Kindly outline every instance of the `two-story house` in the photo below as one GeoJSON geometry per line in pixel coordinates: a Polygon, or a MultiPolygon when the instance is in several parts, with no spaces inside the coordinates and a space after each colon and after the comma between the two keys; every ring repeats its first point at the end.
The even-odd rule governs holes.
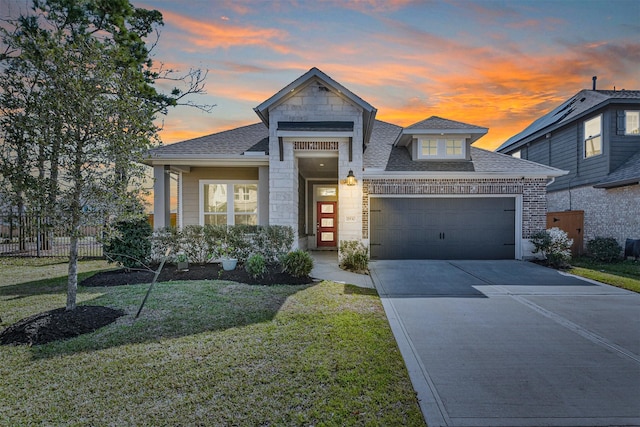
{"type": "Polygon", "coordinates": [[[545,228],[546,188],[548,181],[567,172],[510,156],[476,148],[470,145],[488,132],[486,128],[434,116],[406,128],[377,120],[374,107],[318,69],[313,68],[253,109],[261,121],[253,124],[153,149],[145,162],[154,168],[154,219],[156,228],[169,225],[170,173],[178,176],[178,225],[233,224],[283,225],[293,227],[296,247],[307,249],[337,248],[342,240],[358,240],[369,246],[371,258],[518,259],[531,255],[530,235],[545,228]]]}
{"type": "Polygon", "coordinates": [[[558,177],[548,186],[547,193],[550,227],[557,221],[562,224],[562,213],[575,213],[578,218],[582,217],[582,224],[572,225],[569,233],[582,238],[584,244],[595,237],[614,237],[623,247],[627,238],[640,239],[640,90],[595,90],[595,78],[593,90],[582,90],[553,110],[535,121],[520,133],[512,137],[498,148],[499,152],[569,171],[567,175],[558,177]]]}

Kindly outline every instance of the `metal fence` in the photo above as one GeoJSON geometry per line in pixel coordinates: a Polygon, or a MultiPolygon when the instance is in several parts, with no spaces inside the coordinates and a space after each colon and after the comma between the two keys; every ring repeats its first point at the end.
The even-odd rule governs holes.
{"type": "MultiPolygon", "coordinates": [[[[0,256],[62,257],[68,256],[70,245],[70,232],[62,226],[51,226],[38,215],[8,215],[0,217],[0,256]]],[[[78,246],[78,256],[83,257],[103,257],[103,252],[101,240],[103,229],[102,225],[86,225],[80,227],[81,235],[78,246]]]]}

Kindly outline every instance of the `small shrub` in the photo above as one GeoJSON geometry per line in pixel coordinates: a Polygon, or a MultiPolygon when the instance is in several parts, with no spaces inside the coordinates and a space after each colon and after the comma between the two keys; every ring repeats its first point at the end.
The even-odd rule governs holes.
{"type": "Polygon", "coordinates": [[[171,247],[171,251],[167,260],[167,262],[175,262],[177,255],[180,251],[180,241],[181,235],[178,229],[174,227],[167,227],[154,230],[151,239],[151,251],[150,258],[152,262],[159,263],[164,259],[167,249],[171,247]]]}
{"type": "Polygon", "coordinates": [[[294,277],[302,277],[309,276],[313,267],[313,261],[308,252],[299,249],[288,253],[282,258],[282,263],[283,271],[294,277]]]}
{"type": "Polygon", "coordinates": [[[531,241],[535,248],[533,253],[541,252],[546,259],[548,265],[555,267],[564,267],[571,258],[571,253],[570,249],[574,239],[569,239],[567,233],[554,226],[553,228],[535,233],[532,237],[531,241]]]}
{"type": "Polygon", "coordinates": [[[267,265],[264,257],[260,254],[252,254],[247,260],[245,264],[245,268],[248,274],[254,279],[258,279],[264,276],[267,272],[267,265]]]}
{"type": "Polygon", "coordinates": [[[592,258],[598,261],[609,263],[619,259],[622,251],[622,248],[614,238],[597,237],[587,242],[587,249],[592,258]]]}
{"type": "Polygon", "coordinates": [[[146,219],[120,221],[115,224],[115,230],[105,243],[104,250],[105,255],[109,263],[115,262],[126,268],[140,267],[148,261],[151,253],[151,243],[150,238],[152,234],[152,228],[146,219]]]}
{"type": "Polygon", "coordinates": [[[212,250],[208,244],[208,240],[204,232],[204,227],[197,225],[189,225],[184,227],[179,233],[180,234],[179,241],[180,250],[185,254],[192,263],[200,264],[205,263],[209,260],[212,250]]]}
{"type": "Polygon", "coordinates": [[[367,271],[369,258],[368,253],[368,248],[359,241],[356,240],[340,241],[340,266],[347,270],[358,272],[362,272],[367,271]]]}

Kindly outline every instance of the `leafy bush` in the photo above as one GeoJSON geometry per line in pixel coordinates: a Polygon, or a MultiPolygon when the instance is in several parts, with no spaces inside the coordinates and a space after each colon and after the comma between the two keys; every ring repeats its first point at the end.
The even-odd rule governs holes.
{"type": "Polygon", "coordinates": [[[146,219],[121,221],[116,223],[113,232],[107,239],[104,246],[104,252],[109,263],[116,262],[126,268],[140,267],[148,261],[151,253],[151,243],[150,238],[152,234],[152,228],[146,219]]]}
{"type": "Polygon", "coordinates": [[[153,263],[160,263],[165,257],[166,252],[168,248],[171,248],[171,252],[166,262],[175,262],[177,255],[180,251],[180,243],[181,235],[179,230],[174,227],[167,227],[154,230],[151,239],[151,251],[150,258],[153,263]]]}
{"type": "Polygon", "coordinates": [[[547,230],[543,230],[534,234],[531,239],[532,243],[535,246],[534,253],[541,252],[546,259],[548,265],[555,267],[564,267],[571,258],[571,253],[570,249],[574,239],[569,239],[567,233],[556,227],[547,230]]]}
{"type": "Polygon", "coordinates": [[[614,238],[597,237],[587,242],[587,249],[589,253],[595,260],[605,262],[611,262],[619,259],[622,251],[622,248],[614,238]]]}
{"type": "Polygon", "coordinates": [[[180,229],[168,227],[164,229],[154,231],[152,239],[151,259],[155,262],[159,262],[163,259],[167,248],[173,248],[168,261],[174,262],[177,253],[182,252],[188,255],[191,262],[198,263],[208,262],[212,259],[235,258],[243,264],[253,253],[258,253],[263,256],[267,264],[277,263],[281,257],[289,251],[293,243],[293,228],[285,226],[254,226],[240,225],[236,226],[216,225],[205,225],[204,227],[196,225],[190,225],[180,229]]]}
{"type": "Polygon", "coordinates": [[[255,279],[263,277],[267,272],[267,265],[264,257],[260,254],[252,254],[247,260],[245,264],[245,268],[248,274],[255,279]]]}
{"type": "Polygon", "coordinates": [[[179,243],[180,251],[186,255],[190,262],[195,263],[206,263],[211,257],[212,249],[209,245],[209,240],[204,232],[204,227],[197,225],[187,225],[179,232],[179,243]]]}
{"type": "Polygon", "coordinates": [[[294,277],[302,277],[309,276],[313,267],[313,260],[308,252],[299,249],[288,253],[282,258],[282,263],[283,271],[294,277]]]}
{"type": "Polygon", "coordinates": [[[340,266],[347,270],[358,272],[363,272],[367,270],[369,258],[368,253],[368,248],[359,241],[356,240],[340,241],[340,266]]]}

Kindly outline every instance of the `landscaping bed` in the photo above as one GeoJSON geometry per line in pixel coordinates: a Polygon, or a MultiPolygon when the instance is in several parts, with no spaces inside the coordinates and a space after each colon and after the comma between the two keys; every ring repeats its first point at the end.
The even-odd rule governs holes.
{"type": "MultiPolygon", "coordinates": [[[[187,271],[179,271],[174,264],[165,265],[158,278],[158,282],[193,280],[225,280],[254,285],[272,285],[283,284],[296,285],[312,283],[312,279],[308,276],[300,277],[294,277],[287,273],[283,273],[280,266],[272,266],[262,278],[254,278],[247,273],[245,269],[241,267],[228,271],[223,270],[219,264],[215,263],[206,264],[192,264],[187,271]]],[[[100,272],[82,281],[79,285],[88,287],[103,286],[114,286],[150,283],[153,279],[154,271],[127,270],[126,269],[100,272]]],[[[152,266],[151,269],[157,269],[157,266],[152,266]]]]}
{"type": "Polygon", "coordinates": [[[67,311],[63,308],[54,309],[25,318],[17,322],[0,332],[0,344],[4,345],[11,344],[18,344],[37,345],[44,344],[58,340],[72,338],[83,334],[92,332],[113,322],[126,313],[122,310],[118,310],[102,306],[78,306],[75,310],[67,311]]]}

